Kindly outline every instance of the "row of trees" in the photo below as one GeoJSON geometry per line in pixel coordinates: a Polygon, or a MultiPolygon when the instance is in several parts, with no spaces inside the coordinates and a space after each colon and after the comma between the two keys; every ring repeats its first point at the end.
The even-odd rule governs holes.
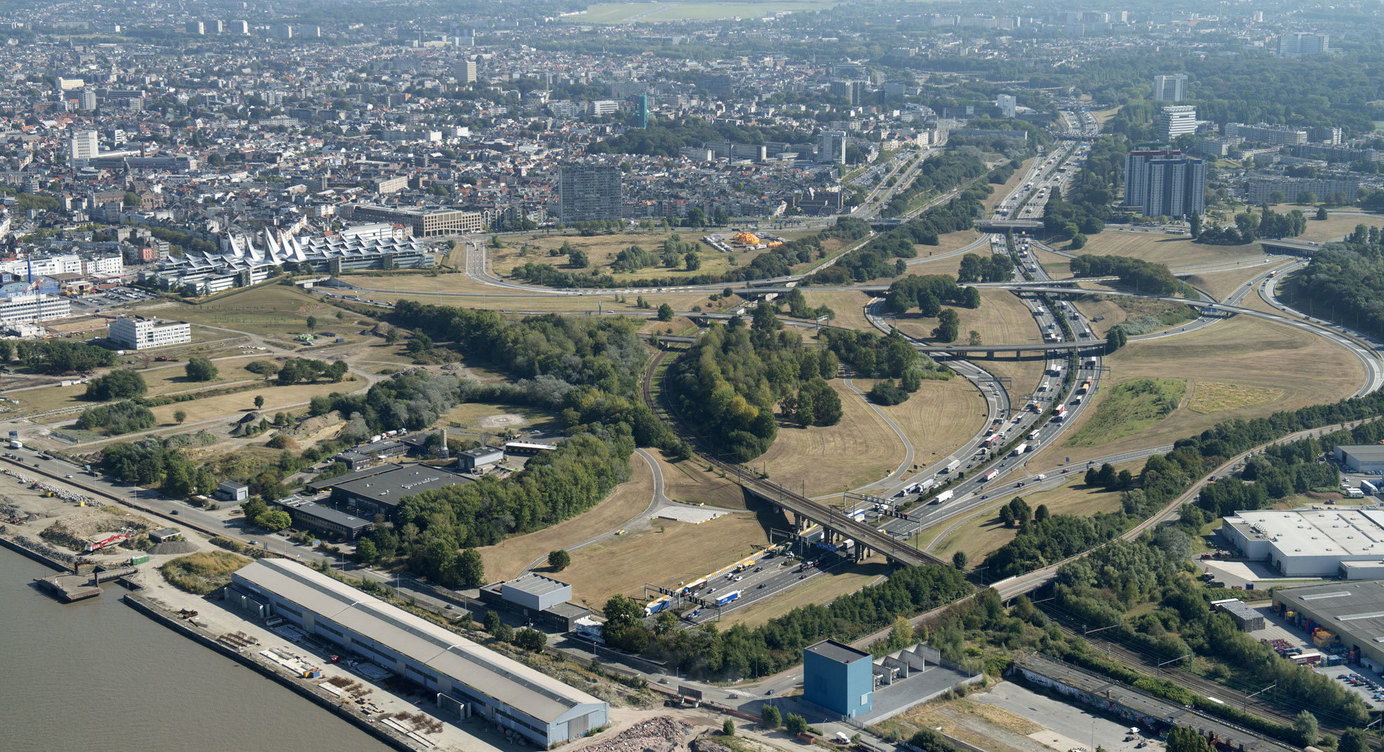
{"type": "Polygon", "coordinates": [[[984,184],[971,187],[943,205],[931,208],[919,216],[880,234],[859,248],[844,255],[832,265],[815,273],[809,280],[817,284],[842,284],[900,275],[906,271],[905,259],[917,257],[916,245],[939,245],[939,235],[970,228],[976,218],[983,213],[983,201],[994,189],[984,184]]]}
{"type": "MultiPolygon", "coordinates": [[[[1197,480],[1234,455],[1300,430],[1384,415],[1384,394],[1376,393],[1324,405],[1311,406],[1251,420],[1231,420],[1218,424],[1198,435],[1178,441],[1171,452],[1150,457],[1133,481],[1121,494],[1121,510],[1082,518],[1056,514],[1043,521],[1025,526],[1013,540],[988,555],[984,562],[987,578],[997,580],[1051,564],[1112,539],[1187,490],[1197,480]]],[[[1293,468],[1291,479],[1285,477],[1281,482],[1306,489],[1318,481],[1317,475],[1293,468]]],[[[1353,434],[1362,444],[1384,438],[1384,428],[1375,422],[1353,434]]],[[[1108,474],[1099,471],[1095,483],[1107,486],[1108,474]]],[[[1210,500],[1231,491],[1211,491],[1210,500]]],[[[1114,483],[1123,487],[1128,482],[1116,476],[1114,483]]]]}
{"type": "Polygon", "coordinates": [[[893,623],[897,618],[915,615],[958,599],[972,590],[961,574],[952,567],[929,565],[898,570],[883,582],[834,599],[830,604],[802,606],[755,629],[741,624],[722,632],[711,626],[694,630],[675,629],[676,616],[665,611],[653,628],[642,624],[643,608],[627,596],[613,596],[605,606],[605,638],[615,646],[667,662],[670,667],[693,676],[714,679],[765,677],[799,662],[804,647],[827,637],[846,641],[893,623]]]}
{"type": "MultiPolygon", "coordinates": [[[[1327,676],[1279,657],[1272,648],[1238,629],[1228,615],[1212,610],[1206,589],[1198,584],[1186,558],[1192,549],[1187,534],[1178,529],[1163,528],[1136,541],[1116,541],[1058,570],[1053,609],[1069,622],[1087,625],[1088,629],[1108,628],[1108,637],[1139,650],[1157,661],[1169,661],[1192,653],[1225,666],[1234,675],[1252,677],[1256,686],[1275,685],[1270,698],[1293,705],[1319,708],[1344,725],[1362,725],[1370,715],[1360,697],[1327,676]]],[[[1316,738],[1298,738],[1300,745],[1312,745],[1316,738]]]]}
{"type": "Polygon", "coordinates": [[[993,254],[986,257],[971,253],[963,254],[957,276],[957,281],[962,283],[975,282],[1001,282],[1008,281],[1013,274],[1014,264],[1010,256],[999,254],[993,254]]]}
{"type": "Polygon", "coordinates": [[[871,388],[869,396],[876,404],[891,405],[902,403],[909,395],[920,388],[923,379],[950,379],[951,371],[922,355],[896,329],[884,336],[861,331],[840,329],[824,329],[820,335],[828,349],[861,377],[884,379],[871,388]]]}
{"type": "Polygon", "coordinates": [[[0,355],[6,361],[16,357],[24,366],[43,372],[55,374],[90,371],[100,367],[107,367],[116,364],[116,353],[110,349],[72,340],[58,339],[43,340],[21,340],[14,343],[5,340],[0,355]]]}
{"type": "Polygon", "coordinates": [[[916,307],[924,318],[938,316],[944,304],[974,309],[981,305],[979,289],[959,286],[956,279],[948,275],[909,275],[891,283],[885,295],[885,307],[892,314],[903,314],[916,307]]]}
{"type": "Polygon", "coordinates": [[[915,199],[933,193],[942,193],[987,173],[987,167],[975,149],[949,149],[927,160],[918,168],[912,181],[906,188],[896,192],[882,211],[882,215],[896,217],[904,214],[915,199]]]}
{"type": "Polygon", "coordinates": [[[1187,291],[1187,286],[1175,277],[1166,265],[1126,256],[1106,256],[1089,254],[1075,257],[1071,260],[1070,265],[1073,275],[1079,277],[1117,276],[1121,285],[1132,288],[1141,293],[1168,296],[1187,291]]]}
{"type": "MultiPolygon", "coordinates": [[[[836,239],[847,245],[870,234],[870,225],[857,218],[839,217],[835,224],[809,236],[785,242],[756,256],[747,264],[719,274],[704,273],[678,277],[648,277],[635,280],[617,281],[611,274],[594,271],[564,271],[550,264],[529,262],[515,269],[513,273],[518,278],[536,284],[559,288],[581,288],[627,286],[658,287],[673,285],[701,285],[774,278],[791,274],[794,266],[823,257],[827,253],[823,244],[836,239]]],[[[688,252],[696,255],[694,251],[683,251],[683,260],[686,264],[688,252]]],[[[570,263],[575,268],[585,268],[570,263]]]]}
{"type": "Polygon", "coordinates": [[[1384,230],[1361,225],[1342,243],[1329,244],[1314,254],[1306,268],[1288,277],[1282,286],[1286,298],[1297,308],[1315,316],[1332,320],[1376,336],[1384,336],[1384,230]]]}
{"type": "Polygon", "coordinates": [[[1305,231],[1307,224],[1306,216],[1297,208],[1282,214],[1274,212],[1266,204],[1261,206],[1258,214],[1248,211],[1234,215],[1234,226],[1204,225],[1199,214],[1194,214],[1189,218],[1190,230],[1195,242],[1219,245],[1236,245],[1249,243],[1259,238],[1271,238],[1275,239],[1297,237],[1305,231]]]}

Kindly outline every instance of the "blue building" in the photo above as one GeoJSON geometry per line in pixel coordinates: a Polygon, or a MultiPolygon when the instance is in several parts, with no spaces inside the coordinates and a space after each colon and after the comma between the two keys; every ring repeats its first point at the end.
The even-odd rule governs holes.
{"type": "Polygon", "coordinates": [[[642,128],[649,128],[649,106],[647,94],[640,94],[631,98],[635,111],[635,127],[642,128]]]}
{"type": "Polygon", "coordinates": [[[873,675],[871,655],[834,640],[825,640],[804,649],[804,699],[842,716],[853,717],[867,713],[872,709],[873,675]]]}

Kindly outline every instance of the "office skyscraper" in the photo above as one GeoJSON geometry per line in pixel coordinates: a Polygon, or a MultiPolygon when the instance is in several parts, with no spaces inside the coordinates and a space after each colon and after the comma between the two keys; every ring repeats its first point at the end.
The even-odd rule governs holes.
{"type": "Polygon", "coordinates": [[[587,165],[570,164],[559,167],[559,188],[560,216],[564,222],[620,219],[622,212],[622,173],[618,167],[602,165],[587,165]]]}
{"type": "Polygon", "coordinates": [[[1124,205],[1136,208],[1145,216],[1184,216],[1205,211],[1205,195],[1206,166],[1204,161],[1173,150],[1136,150],[1129,153],[1126,160],[1124,205]]]}
{"type": "Polygon", "coordinates": [[[630,98],[635,111],[634,123],[635,127],[642,128],[648,128],[650,114],[647,94],[640,94],[630,98]]]}
{"type": "Polygon", "coordinates": [[[89,111],[97,109],[97,96],[95,90],[88,88],[84,88],[80,95],[80,105],[82,110],[89,111]]]}
{"type": "Polygon", "coordinates": [[[844,131],[824,131],[819,135],[818,154],[818,161],[839,164],[845,164],[847,136],[844,131]]]}
{"type": "Polygon", "coordinates": [[[463,84],[467,85],[475,83],[478,77],[478,67],[475,58],[464,61],[459,72],[463,84]]]}
{"type": "Polygon", "coordinates": [[[93,159],[99,155],[98,131],[90,130],[76,132],[72,135],[69,142],[69,161],[78,162],[93,159]]]}
{"type": "Polygon", "coordinates": [[[1006,94],[1001,94],[996,96],[996,105],[999,111],[1000,115],[1006,118],[1014,118],[1017,111],[1017,100],[1015,96],[1006,94]]]}
{"type": "Polygon", "coordinates": [[[1185,90],[1187,78],[1187,74],[1157,75],[1154,80],[1154,101],[1179,102],[1185,98],[1185,90]]]}
{"type": "Polygon", "coordinates": [[[1161,138],[1171,140],[1181,135],[1195,133],[1198,126],[1196,111],[1195,107],[1189,106],[1164,106],[1155,118],[1155,126],[1161,138]]]}
{"type": "Polygon", "coordinates": [[[205,35],[205,24],[201,21],[188,21],[186,24],[186,32],[195,35],[205,35]]]}
{"type": "Polygon", "coordinates": [[[1301,32],[1282,34],[1279,38],[1278,55],[1287,57],[1323,55],[1330,51],[1328,34],[1301,32]]]}
{"type": "Polygon", "coordinates": [[[240,35],[249,35],[249,26],[247,21],[241,20],[236,20],[229,23],[230,33],[240,35]]]}

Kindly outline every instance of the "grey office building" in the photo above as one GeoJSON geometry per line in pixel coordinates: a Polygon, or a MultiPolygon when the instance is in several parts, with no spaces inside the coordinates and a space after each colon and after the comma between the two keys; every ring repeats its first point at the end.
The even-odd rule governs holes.
{"type": "Polygon", "coordinates": [[[560,215],[563,221],[611,220],[620,218],[622,214],[622,173],[618,167],[602,165],[578,165],[570,164],[561,166],[559,173],[559,189],[560,215]]]}
{"type": "Polygon", "coordinates": [[[1127,154],[1125,180],[1125,205],[1137,209],[1145,216],[1184,216],[1205,211],[1205,196],[1206,166],[1204,161],[1173,150],[1136,150],[1127,154]]]}
{"type": "Polygon", "coordinates": [[[1179,102],[1185,98],[1185,90],[1187,79],[1187,74],[1157,75],[1154,80],[1154,101],[1179,102]]]}

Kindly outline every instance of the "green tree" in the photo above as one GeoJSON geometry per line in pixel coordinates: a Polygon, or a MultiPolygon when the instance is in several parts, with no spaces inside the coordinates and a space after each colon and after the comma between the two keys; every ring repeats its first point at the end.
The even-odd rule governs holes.
{"type": "Polygon", "coordinates": [[[782,722],[782,717],[777,707],[771,704],[764,704],[761,710],[761,723],[766,727],[772,729],[777,728],[782,722]]]}
{"type": "Polygon", "coordinates": [[[588,255],[584,251],[574,248],[567,252],[568,264],[570,268],[583,269],[590,267],[590,263],[588,255]]]}
{"type": "Polygon", "coordinates": [[[1112,353],[1126,345],[1128,340],[1128,335],[1123,325],[1114,325],[1107,333],[1106,337],[1107,341],[1106,348],[1106,353],[1112,353]]]}
{"type": "Polygon", "coordinates": [[[699,255],[695,252],[687,252],[684,257],[685,268],[689,271],[695,271],[700,269],[701,265],[701,261],[699,255]]]}
{"type": "Polygon", "coordinates": [[[964,570],[967,564],[968,558],[964,551],[959,550],[954,553],[952,559],[953,566],[958,570],[964,570]]]}
{"type": "Polygon", "coordinates": [[[179,409],[174,412],[173,417],[176,423],[179,424],[183,424],[188,416],[185,410],[179,409]]]}
{"type": "Polygon", "coordinates": [[[133,369],[118,369],[91,381],[88,385],[83,397],[88,400],[101,401],[136,398],[146,394],[147,386],[141,374],[133,369]]]}
{"type": "Polygon", "coordinates": [[[546,647],[547,637],[543,632],[530,628],[526,627],[517,631],[514,636],[513,643],[520,648],[532,652],[540,652],[546,647]]]}
{"type": "Polygon", "coordinates": [[[311,315],[306,318],[305,322],[307,330],[311,331],[317,329],[318,321],[316,317],[311,315]]]}
{"type": "Polygon", "coordinates": [[[784,725],[786,730],[793,735],[804,733],[808,730],[808,725],[806,721],[802,716],[790,712],[784,719],[784,725]]]}
{"type": "Polygon", "coordinates": [[[1169,731],[1166,742],[1166,752],[1213,752],[1213,749],[1203,734],[1192,727],[1177,726],[1169,731]]]}
{"type": "Polygon", "coordinates": [[[671,321],[674,316],[674,312],[671,306],[666,303],[661,303],[657,310],[657,320],[665,322],[667,321],[671,321]]]}
{"type": "Polygon", "coordinates": [[[455,566],[456,570],[456,580],[462,588],[474,588],[484,584],[484,565],[481,555],[475,549],[467,548],[460,553],[456,558],[455,566]]]}
{"type": "Polygon", "coordinates": [[[273,532],[281,531],[288,528],[292,523],[290,515],[285,511],[281,509],[272,509],[260,515],[255,521],[259,526],[273,532]]]}
{"type": "Polygon", "coordinates": [[[189,359],[185,367],[185,375],[188,380],[201,382],[212,381],[216,379],[219,373],[217,368],[212,361],[204,357],[194,357],[189,359]]]}
{"type": "Polygon", "coordinates": [[[1343,732],[1338,741],[1337,746],[1337,752],[1368,752],[1370,747],[1369,740],[1367,733],[1361,729],[1357,728],[1348,728],[1343,732]]]}
{"type": "Polygon", "coordinates": [[[939,325],[933,330],[933,336],[941,342],[953,342],[957,339],[959,332],[959,316],[953,308],[943,308],[938,315],[939,325]]]}
{"type": "Polygon", "coordinates": [[[722,732],[723,736],[732,737],[735,735],[735,725],[732,719],[728,718],[723,721],[722,732]]]}
{"type": "Polygon", "coordinates": [[[1318,208],[1314,216],[1316,220],[1322,221],[1327,220],[1329,215],[1327,210],[1324,206],[1318,208]]]}
{"type": "Polygon", "coordinates": [[[358,562],[368,565],[374,564],[379,558],[379,553],[378,548],[374,541],[368,538],[364,538],[357,543],[355,557],[358,562]]]}
{"type": "Polygon", "coordinates": [[[502,619],[498,612],[492,609],[487,609],[483,616],[483,625],[486,632],[495,635],[502,623],[502,619]]]}
{"type": "Polygon", "coordinates": [[[265,398],[261,395],[256,395],[253,400],[254,407],[257,409],[261,409],[265,403],[265,398]]]}
{"type": "Polygon", "coordinates": [[[1316,717],[1309,711],[1304,709],[1295,716],[1292,725],[1293,730],[1298,737],[1298,742],[1303,746],[1311,746],[1317,743],[1319,735],[1319,726],[1316,717]]]}
{"type": "Polygon", "coordinates": [[[562,571],[570,565],[571,559],[570,554],[565,550],[559,549],[550,552],[547,557],[548,565],[555,571],[562,571]]]}
{"type": "Polygon", "coordinates": [[[978,346],[982,344],[982,338],[980,333],[975,330],[970,330],[968,338],[968,345],[973,346],[978,346]]]}
{"type": "Polygon", "coordinates": [[[271,376],[277,373],[279,369],[277,365],[269,361],[261,360],[257,360],[249,363],[244,366],[245,370],[255,374],[267,377],[271,376]]]}

